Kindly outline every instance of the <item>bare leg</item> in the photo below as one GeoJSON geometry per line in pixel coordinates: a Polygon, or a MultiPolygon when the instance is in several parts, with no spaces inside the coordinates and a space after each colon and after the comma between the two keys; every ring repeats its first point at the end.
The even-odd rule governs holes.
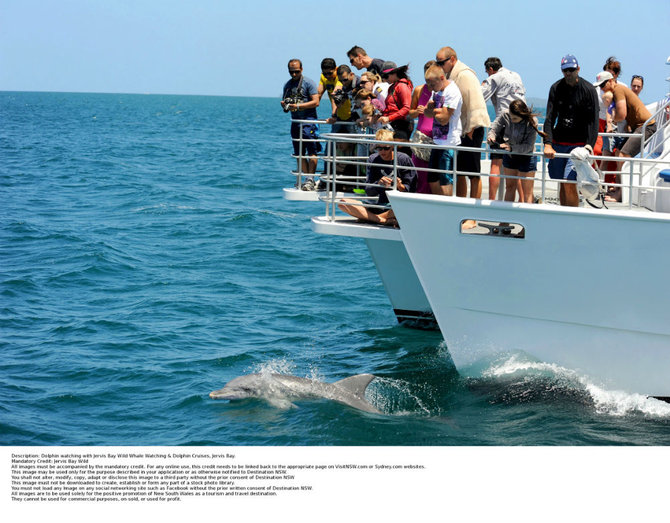
{"type": "MultiPolygon", "coordinates": [[[[622,187],[614,187],[609,189],[607,194],[605,197],[605,201],[616,202],[622,202],[622,187]]],[[[616,157],[629,158],[630,156],[617,150],[616,157]]],[[[615,162],[617,172],[620,171],[622,166],[623,162],[615,162]]],[[[618,173],[615,177],[615,183],[620,184],[621,182],[621,177],[618,173]]]]}
{"type": "Polygon", "coordinates": [[[442,195],[447,196],[453,196],[453,184],[441,185],[439,181],[434,182],[429,182],[429,184],[432,194],[442,195]]]}
{"type": "MultiPolygon", "coordinates": [[[[505,178],[505,190],[504,201],[513,202],[515,201],[518,184],[518,180],[514,178],[505,178]]],[[[510,169],[505,167],[504,170],[504,174],[507,176],[518,176],[519,174],[518,170],[514,169],[510,169]]]]}
{"type": "Polygon", "coordinates": [[[358,200],[344,199],[337,207],[344,212],[354,217],[367,222],[382,224],[397,224],[393,211],[389,210],[379,214],[376,214],[372,212],[367,208],[361,205],[358,200]]]}
{"type": "Polygon", "coordinates": [[[467,181],[467,176],[458,174],[457,178],[456,189],[456,195],[459,197],[467,197],[467,192],[468,188],[467,181]]]}
{"type": "Polygon", "coordinates": [[[494,201],[497,197],[497,194],[500,182],[499,176],[501,171],[502,159],[492,159],[491,162],[491,170],[490,168],[491,175],[489,178],[489,199],[494,201]]]}
{"type": "Polygon", "coordinates": [[[450,184],[446,185],[442,185],[441,188],[442,194],[446,196],[452,196],[453,194],[453,184],[450,184]]]}
{"type": "Polygon", "coordinates": [[[316,172],[317,162],[317,157],[312,157],[308,158],[302,158],[302,169],[303,174],[313,174],[316,172]]]}
{"type": "Polygon", "coordinates": [[[523,200],[519,200],[528,203],[534,203],[534,195],[533,190],[535,178],[535,172],[521,173],[527,177],[523,180],[519,180],[521,184],[523,192],[523,200]]]}
{"type": "Polygon", "coordinates": [[[429,186],[432,194],[440,195],[444,195],[443,194],[439,181],[429,182],[429,186]]]}
{"type": "Polygon", "coordinates": [[[482,185],[481,176],[478,176],[470,178],[470,197],[473,198],[480,199],[482,191],[482,185]]]}
{"type": "Polygon", "coordinates": [[[562,183],[560,189],[560,201],[561,205],[566,206],[579,207],[579,198],[576,184],[572,184],[562,183]]]}
{"type": "Polygon", "coordinates": [[[516,192],[517,192],[519,196],[518,200],[519,202],[523,202],[525,201],[524,196],[524,191],[522,183],[522,180],[517,180],[516,192]]]}

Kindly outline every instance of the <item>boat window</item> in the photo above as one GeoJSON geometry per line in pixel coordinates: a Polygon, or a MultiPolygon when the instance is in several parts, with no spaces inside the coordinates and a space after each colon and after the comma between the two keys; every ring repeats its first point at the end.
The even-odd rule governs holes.
{"type": "Polygon", "coordinates": [[[526,235],[525,227],[520,224],[498,221],[485,221],[473,219],[463,219],[460,224],[460,229],[462,234],[477,235],[481,236],[523,239],[526,235]]]}

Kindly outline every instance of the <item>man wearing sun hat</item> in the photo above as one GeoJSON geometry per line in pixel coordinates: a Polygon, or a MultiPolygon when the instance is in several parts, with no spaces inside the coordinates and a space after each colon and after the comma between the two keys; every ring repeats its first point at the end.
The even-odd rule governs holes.
{"type": "MultiPolygon", "coordinates": [[[[589,82],[579,76],[580,69],[576,56],[569,54],[562,58],[561,63],[562,78],[552,85],[549,92],[544,129],[546,136],[544,140],[544,156],[549,159],[548,172],[552,179],[576,180],[576,173],[572,160],[568,158],[555,158],[556,153],[568,153],[577,147],[586,147],[592,153],[597,138],[599,126],[599,101],[595,87],[589,82]]],[[[579,197],[576,184],[562,183],[560,187],[560,204],[567,206],[579,206],[579,197]]]]}

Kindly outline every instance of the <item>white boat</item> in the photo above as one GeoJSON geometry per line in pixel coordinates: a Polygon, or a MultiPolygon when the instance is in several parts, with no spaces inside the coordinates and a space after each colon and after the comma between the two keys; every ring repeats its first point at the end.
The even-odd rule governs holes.
{"type": "MultiPolygon", "coordinates": [[[[545,204],[524,204],[390,191],[389,198],[400,224],[400,230],[356,223],[335,213],[338,195],[331,192],[320,196],[327,201],[327,214],[312,219],[313,229],[319,233],[365,238],[395,309],[394,289],[410,271],[408,288],[398,293],[403,301],[423,294],[435,317],[456,367],[465,374],[479,359],[521,351],[534,358],[578,371],[611,389],[622,389],[670,400],[670,324],[665,324],[665,307],[670,301],[670,278],[664,270],[670,259],[670,132],[667,100],[656,105],[659,130],[646,146],[656,154],[626,162],[622,169],[623,202],[597,210],[584,204],[577,208],[566,208],[546,202],[556,201],[557,183],[547,179],[545,159],[541,159],[534,189],[545,204]],[[469,230],[462,229],[463,220],[476,220],[479,226],[469,230]],[[425,292],[417,292],[417,282],[425,292]]],[[[352,140],[341,135],[325,135],[332,142],[352,140]]]]}
{"type": "MultiPolygon", "coordinates": [[[[316,233],[350,237],[364,240],[376,267],[398,321],[407,326],[425,329],[436,329],[437,325],[429,303],[408,256],[398,230],[372,225],[357,224],[353,219],[347,218],[334,220],[332,215],[312,218],[312,228],[316,233]]],[[[299,170],[292,173],[296,179],[296,187],[284,188],[283,193],[285,199],[298,202],[333,202],[345,196],[351,197],[355,194],[338,191],[304,191],[299,188],[306,175],[299,170]]],[[[333,164],[328,165],[325,160],[329,160],[337,164],[338,157],[329,153],[330,148],[326,147],[323,171],[328,171],[320,177],[325,181],[333,181],[329,173],[333,164]]],[[[347,157],[346,161],[355,161],[364,164],[366,157],[347,157]]],[[[352,183],[356,180],[339,177],[338,183],[352,183]]],[[[360,140],[369,139],[371,135],[359,135],[360,140]]],[[[339,157],[340,162],[345,161],[339,157]]]]}
{"type": "Polygon", "coordinates": [[[667,98],[656,114],[659,129],[648,145],[656,148],[653,158],[632,159],[623,167],[624,203],[600,209],[585,207],[570,208],[547,204],[527,204],[391,192],[388,196],[400,224],[403,242],[428,298],[455,365],[462,370],[481,358],[520,351],[540,360],[579,371],[611,389],[621,389],[670,400],[670,325],[666,315],[670,300],[670,144],[667,98]],[[489,226],[485,234],[461,229],[463,220],[474,220],[489,226]],[[503,235],[501,224],[511,224],[503,235]]]}

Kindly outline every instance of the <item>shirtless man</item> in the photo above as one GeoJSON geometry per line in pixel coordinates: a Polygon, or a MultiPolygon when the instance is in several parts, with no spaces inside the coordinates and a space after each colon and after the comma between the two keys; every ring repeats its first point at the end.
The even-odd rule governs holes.
{"type": "MultiPolygon", "coordinates": [[[[656,132],[657,126],[655,120],[650,121],[645,128],[644,123],[653,116],[640,99],[631,89],[620,83],[616,83],[616,79],[608,71],[599,73],[594,85],[600,87],[604,93],[612,92],[615,106],[613,120],[615,124],[626,121],[631,133],[642,135],[643,128],[644,127],[644,140],[648,139],[656,132]]],[[[642,146],[642,137],[631,137],[625,139],[621,147],[617,152],[617,156],[626,157],[633,157],[640,153],[642,146]]],[[[605,198],[610,201],[621,201],[621,188],[617,187],[605,198]]]]}

